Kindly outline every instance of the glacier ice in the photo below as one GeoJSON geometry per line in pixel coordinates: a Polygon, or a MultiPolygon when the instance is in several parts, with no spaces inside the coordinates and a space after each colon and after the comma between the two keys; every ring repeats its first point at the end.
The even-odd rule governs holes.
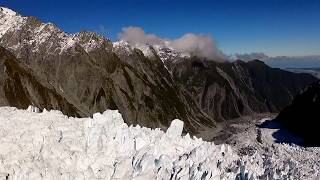
{"type": "Polygon", "coordinates": [[[40,111],[41,110],[37,107],[33,106],[30,105],[27,109],[27,111],[32,112],[39,113],[40,111]]]}
{"type": "Polygon", "coordinates": [[[45,110],[41,113],[29,106],[28,111],[9,107],[0,107],[0,178],[19,179],[134,179],[237,179],[254,179],[265,177],[271,178],[278,177],[290,177],[292,163],[284,164],[276,164],[272,167],[268,162],[274,159],[263,158],[264,155],[256,154],[252,157],[239,157],[228,144],[216,145],[211,142],[206,142],[196,137],[192,137],[188,134],[181,136],[183,128],[183,122],[179,120],[173,120],[170,126],[166,132],[159,129],[152,129],[138,126],[129,126],[124,122],[120,113],[116,110],[107,110],[103,114],[97,113],[91,118],[78,118],[68,117],[57,111],[49,111],[45,110]],[[279,171],[282,176],[275,173],[279,171]]]}
{"type": "Polygon", "coordinates": [[[177,137],[181,136],[183,129],[183,125],[184,125],[183,121],[176,119],[172,121],[170,127],[167,129],[166,134],[169,136],[173,137],[177,137]]]}

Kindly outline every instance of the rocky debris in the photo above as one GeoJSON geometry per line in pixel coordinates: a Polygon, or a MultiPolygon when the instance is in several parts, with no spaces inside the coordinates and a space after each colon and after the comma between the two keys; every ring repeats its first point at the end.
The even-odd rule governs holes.
{"type": "Polygon", "coordinates": [[[256,152],[257,151],[255,147],[253,146],[247,146],[245,147],[244,147],[240,149],[239,150],[239,154],[242,156],[246,155],[251,156],[253,156],[256,152]]]}
{"type": "Polygon", "coordinates": [[[257,140],[259,143],[263,143],[262,138],[262,134],[261,129],[258,129],[257,132],[257,140]]]}
{"type": "MultiPolygon", "coordinates": [[[[299,146],[294,143],[287,143],[279,140],[283,139],[287,140],[292,138],[292,134],[289,132],[282,132],[281,138],[278,136],[279,132],[283,131],[280,126],[271,120],[274,115],[265,113],[250,117],[234,120],[224,129],[228,130],[232,126],[232,134],[224,138],[224,141],[220,141],[220,145],[225,143],[229,144],[232,148],[242,159],[246,159],[248,164],[253,163],[261,165],[264,167],[263,173],[256,179],[318,179],[320,175],[319,147],[305,147],[299,146]],[[257,141],[258,132],[261,132],[261,137],[263,144],[257,141]],[[262,126],[263,123],[271,121],[272,124],[268,126],[262,126]],[[274,167],[279,167],[279,169],[274,169],[274,167]]],[[[257,168],[255,172],[259,171],[257,168]]]]}

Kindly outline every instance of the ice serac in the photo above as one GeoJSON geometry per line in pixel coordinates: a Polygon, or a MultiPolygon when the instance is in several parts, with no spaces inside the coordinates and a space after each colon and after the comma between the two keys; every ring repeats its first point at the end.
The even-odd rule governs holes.
{"type": "Polygon", "coordinates": [[[40,111],[41,110],[37,107],[33,106],[30,105],[27,109],[27,111],[32,112],[39,113],[40,111]]]}
{"type": "Polygon", "coordinates": [[[172,137],[176,137],[181,136],[183,129],[183,121],[176,119],[172,121],[170,127],[167,129],[166,134],[172,137]]]}
{"type": "MultiPolygon", "coordinates": [[[[300,179],[304,177],[316,178],[318,174],[295,168],[296,164],[285,159],[276,159],[271,155],[258,155],[239,157],[229,145],[216,145],[188,135],[181,137],[182,122],[178,120],[173,121],[171,128],[178,129],[173,131],[176,138],[168,137],[169,129],[166,133],[158,129],[153,130],[149,128],[137,126],[127,126],[117,110],[108,110],[101,114],[96,112],[92,118],[78,118],[68,117],[57,111],[45,111],[38,113],[18,109],[11,107],[0,107],[0,158],[0,179],[28,179],[32,180],[43,179],[195,179],[262,179],[300,179]]],[[[315,163],[315,170],[320,169],[315,163]]]]}

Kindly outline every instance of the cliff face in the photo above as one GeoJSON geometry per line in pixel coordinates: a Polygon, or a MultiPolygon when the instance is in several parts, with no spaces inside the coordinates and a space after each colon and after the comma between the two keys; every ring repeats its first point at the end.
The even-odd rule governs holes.
{"type": "Polygon", "coordinates": [[[14,56],[3,48],[0,46],[0,106],[4,106],[8,105],[26,109],[29,105],[33,105],[41,108],[52,109],[60,109],[63,113],[68,114],[72,116],[79,116],[80,112],[71,104],[63,97],[55,91],[54,87],[47,87],[38,81],[37,78],[25,69],[16,61],[14,56]]]}
{"type": "Polygon", "coordinates": [[[59,109],[66,114],[74,116],[89,116],[96,112],[102,112],[106,109],[119,109],[129,124],[142,124],[149,127],[167,127],[172,119],[179,118],[184,120],[186,124],[186,131],[195,132],[205,126],[215,128],[215,122],[204,114],[185,92],[174,84],[169,73],[165,70],[164,66],[156,66],[162,62],[156,58],[152,60],[145,58],[140,50],[136,50],[130,55],[135,64],[131,65],[125,62],[114,53],[103,50],[91,51],[90,55],[74,49],[73,55],[51,59],[33,66],[26,67],[22,62],[18,62],[13,55],[3,48],[1,48],[1,85],[1,105],[7,105],[24,108],[31,104],[40,108],[53,109],[59,109]]]}
{"type": "Polygon", "coordinates": [[[217,120],[221,121],[246,115],[258,112],[278,112],[291,102],[293,98],[303,87],[309,83],[315,82],[317,79],[307,74],[297,74],[278,69],[270,68],[262,62],[258,60],[247,62],[238,61],[230,63],[218,63],[211,61],[204,61],[195,57],[188,60],[182,60],[171,65],[172,74],[175,81],[186,89],[198,104],[200,105],[201,109],[217,120]]]}
{"type": "Polygon", "coordinates": [[[319,131],[320,117],[320,82],[316,82],[308,86],[295,97],[291,104],[282,110],[277,117],[276,120],[283,124],[284,127],[301,136],[305,141],[305,145],[310,146],[319,146],[320,142],[319,137],[317,133],[319,131]]]}

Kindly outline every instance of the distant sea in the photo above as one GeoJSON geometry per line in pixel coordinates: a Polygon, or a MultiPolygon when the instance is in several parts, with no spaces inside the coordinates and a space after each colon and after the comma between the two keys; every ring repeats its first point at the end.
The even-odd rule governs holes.
{"type": "Polygon", "coordinates": [[[301,68],[305,69],[310,68],[320,68],[320,56],[316,56],[298,57],[291,57],[283,56],[279,56],[277,57],[271,57],[267,59],[264,60],[265,63],[270,66],[276,68],[280,68],[284,69],[291,68],[301,68]]]}

